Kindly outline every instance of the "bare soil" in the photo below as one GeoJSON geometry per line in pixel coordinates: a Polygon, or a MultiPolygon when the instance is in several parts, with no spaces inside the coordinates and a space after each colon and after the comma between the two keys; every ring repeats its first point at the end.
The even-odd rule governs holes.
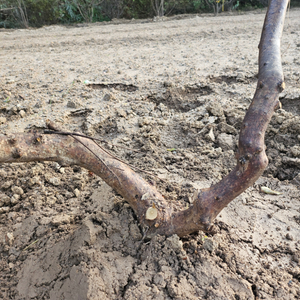
{"type": "MultiPolygon", "coordinates": [[[[282,42],[282,60],[287,89],[281,94],[282,108],[276,112],[266,133],[267,152],[270,163],[263,177],[223,210],[216,220],[217,234],[207,235],[201,232],[183,238],[158,236],[149,241],[144,240],[135,215],[127,203],[99,178],[79,167],[67,167],[54,163],[2,164],[0,170],[0,299],[7,299],[196,299],[300,299],[300,114],[300,10],[291,10],[287,16],[282,42]],[[261,185],[283,193],[279,195],[264,194],[260,190],[261,185]]],[[[258,68],[258,45],[264,18],[264,12],[239,15],[201,16],[186,16],[181,19],[172,18],[153,21],[149,20],[83,25],[75,27],[53,26],[27,30],[0,30],[0,134],[45,129],[45,119],[56,121],[68,131],[79,131],[102,139],[112,144],[135,149],[139,152],[103,143],[111,152],[135,166],[153,173],[167,182],[144,175],[156,185],[166,198],[190,205],[195,190],[211,185],[227,174],[234,165],[240,124],[255,91],[258,68]]]]}

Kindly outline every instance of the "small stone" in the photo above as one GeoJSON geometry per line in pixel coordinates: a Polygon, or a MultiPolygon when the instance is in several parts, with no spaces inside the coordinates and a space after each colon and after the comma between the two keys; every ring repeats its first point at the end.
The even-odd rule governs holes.
{"type": "Polygon", "coordinates": [[[81,192],[77,189],[75,189],[74,192],[75,196],[78,197],[79,197],[80,193],[81,192]]]}
{"type": "Polygon", "coordinates": [[[290,151],[291,149],[291,154],[295,157],[300,157],[300,146],[296,145],[292,147],[291,147],[290,151]]]}
{"type": "Polygon", "coordinates": [[[158,274],[157,272],[153,278],[153,281],[155,285],[156,286],[160,286],[158,287],[164,288],[166,285],[166,283],[164,279],[164,275],[163,277],[164,273],[163,272],[159,272],[158,274]]]}
{"type": "Polygon", "coordinates": [[[36,102],[34,106],[36,108],[41,108],[42,106],[43,105],[39,102],[36,102]]]}
{"type": "Polygon", "coordinates": [[[38,164],[32,168],[31,171],[32,176],[36,176],[37,175],[42,174],[44,173],[43,169],[44,171],[44,167],[42,165],[38,164]]]}
{"type": "Polygon", "coordinates": [[[215,121],[219,118],[215,116],[209,116],[207,120],[208,123],[211,124],[215,123],[215,121]]]}
{"type": "Polygon", "coordinates": [[[4,117],[0,117],[0,124],[3,124],[7,122],[7,119],[4,117]]]}
{"type": "Polygon", "coordinates": [[[209,252],[213,252],[218,246],[218,245],[214,240],[210,238],[206,238],[203,245],[203,248],[209,251],[209,252]]]}
{"type": "Polygon", "coordinates": [[[233,136],[225,133],[221,133],[217,138],[219,146],[224,150],[232,150],[234,147],[234,143],[233,136]]]}
{"type": "Polygon", "coordinates": [[[244,116],[244,112],[243,112],[238,109],[233,109],[225,111],[226,119],[227,117],[227,123],[233,126],[238,127],[242,123],[244,116]]]}
{"type": "Polygon", "coordinates": [[[11,212],[9,212],[7,216],[10,220],[16,220],[18,217],[18,213],[13,211],[11,212]]]}
{"type": "Polygon", "coordinates": [[[165,86],[163,87],[173,87],[174,85],[174,83],[173,82],[165,81],[163,85],[165,86]]]}
{"type": "Polygon", "coordinates": [[[294,253],[292,257],[292,260],[297,263],[300,263],[300,251],[299,251],[295,253],[294,253]]]}
{"type": "Polygon", "coordinates": [[[77,104],[73,101],[68,101],[67,106],[69,108],[77,108],[77,104]]]}
{"type": "Polygon", "coordinates": [[[31,178],[29,178],[29,180],[27,182],[28,185],[31,186],[35,185],[36,184],[41,185],[40,178],[39,176],[35,176],[31,178]]]}
{"type": "Polygon", "coordinates": [[[12,107],[8,110],[14,114],[17,114],[18,110],[19,109],[15,106],[12,107]]]}
{"type": "Polygon", "coordinates": [[[275,119],[274,122],[275,120],[278,124],[282,124],[285,118],[285,117],[280,115],[276,115],[275,119]]]}
{"type": "Polygon", "coordinates": [[[176,234],[172,235],[173,236],[167,238],[166,241],[169,245],[171,249],[172,248],[176,253],[180,253],[183,249],[183,244],[181,240],[180,239],[177,234],[176,234]]]}
{"type": "Polygon", "coordinates": [[[7,234],[6,232],[5,240],[7,244],[11,246],[13,242],[14,238],[13,233],[9,232],[7,234]]]}
{"type": "Polygon", "coordinates": [[[23,195],[24,193],[23,189],[22,188],[17,186],[13,186],[12,188],[11,186],[11,189],[14,194],[23,195]]]}
{"type": "Polygon", "coordinates": [[[121,109],[117,109],[117,116],[122,117],[126,117],[127,115],[126,111],[125,111],[121,109]]]}
{"type": "Polygon", "coordinates": [[[14,194],[11,198],[10,202],[11,202],[12,205],[16,205],[19,201],[20,199],[20,195],[18,194],[14,194]]]}
{"type": "Polygon", "coordinates": [[[1,169],[0,170],[0,178],[6,178],[7,176],[7,172],[5,170],[1,169]]]}
{"type": "Polygon", "coordinates": [[[204,126],[203,122],[199,121],[194,121],[196,122],[191,122],[190,126],[193,128],[200,129],[202,129],[204,126]]]}
{"type": "Polygon", "coordinates": [[[242,198],[242,202],[243,204],[247,204],[247,198],[246,200],[245,196],[242,195],[241,198],[242,198]]]}
{"type": "Polygon", "coordinates": [[[46,200],[47,204],[52,205],[56,203],[57,199],[55,196],[49,196],[49,198],[48,196],[46,200]]]}
{"type": "MultiPolygon", "coordinates": [[[[158,119],[160,120],[157,120],[158,125],[165,126],[167,125],[167,121],[162,119],[158,119]]],[[[198,122],[203,123],[201,121],[198,122]]]]}
{"type": "Polygon", "coordinates": [[[220,133],[235,134],[237,133],[236,129],[232,126],[224,122],[222,122],[218,124],[218,129],[222,132],[220,133]]]}
{"type": "Polygon", "coordinates": [[[60,164],[56,163],[58,162],[53,162],[53,164],[52,165],[53,167],[57,172],[60,168],[60,164]]]}
{"type": "Polygon", "coordinates": [[[54,216],[51,222],[53,224],[51,225],[58,226],[64,224],[69,224],[71,221],[71,217],[69,215],[63,214],[59,214],[61,215],[54,216]]]}
{"type": "Polygon", "coordinates": [[[289,233],[286,234],[286,239],[292,241],[294,240],[293,236],[289,233]]]}
{"type": "Polygon", "coordinates": [[[29,178],[27,182],[27,183],[30,187],[34,185],[35,184],[35,180],[33,178],[29,178]]]}
{"type": "Polygon", "coordinates": [[[8,207],[0,207],[0,214],[1,214],[9,212],[10,208],[8,207]]]}
{"type": "Polygon", "coordinates": [[[291,182],[292,183],[296,185],[300,185],[300,173],[298,173],[291,182]]]}
{"type": "Polygon", "coordinates": [[[2,207],[10,204],[10,197],[5,194],[1,193],[0,194],[0,207],[2,207]]]}
{"type": "Polygon", "coordinates": [[[68,199],[74,197],[74,194],[73,193],[68,191],[64,191],[64,196],[68,199]]]}
{"type": "Polygon", "coordinates": [[[239,81],[244,81],[245,77],[246,76],[242,73],[238,73],[236,78],[238,82],[239,81]]]}
{"type": "Polygon", "coordinates": [[[103,98],[104,101],[110,101],[112,97],[111,94],[105,94],[103,98]]]}
{"type": "Polygon", "coordinates": [[[215,116],[220,117],[224,115],[224,112],[222,106],[218,103],[211,103],[206,106],[206,110],[212,115],[215,116]]]}
{"type": "Polygon", "coordinates": [[[127,142],[129,142],[131,140],[126,136],[122,138],[122,141],[127,142]]]}
{"type": "Polygon", "coordinates": [[[66,173],[65,172],[65,167],[64,169],[63,167],[59,169],[59,172],[62,174],[66,173]]]}
{"type": "Polygon", "coordinates": [[[7,189],[11,187],[13,183],[13,181],[5,181],[2,185],[2,189],[7,189]]]}
{"type": "Polygon", "coordinates": [[[60,179],[56,177],[51,177],[53,178],[49,178],[48,181],[50,183],[55,186],[61,185],[60,184],[60,179]]]}
{"type": "Polygon", "coordinates": [[[151,123],[151,119],[148,117],[143,117],[138,120],[138,125],[141,127],[146,126],[144,125],[149,125],[151,123]]]}
{"type": "Polygon", "coordinates": [[[209,132],[206,136],[206,140],[207,139],[213,142],[215,141],[215,136],[213,132],[213,128],[211,128],[209,132]]]}
{"type": "Polygon", "coordinates": [[[20,110],[19,114],[23,119],[26,115],[26,112],[24,110],[20,110]]]}
{"type": "Polygon", "coordinates": [[[4,90],[4,96],[6,97],[10,97],[11,96],[11,92],[6,90],[4,90]]]}

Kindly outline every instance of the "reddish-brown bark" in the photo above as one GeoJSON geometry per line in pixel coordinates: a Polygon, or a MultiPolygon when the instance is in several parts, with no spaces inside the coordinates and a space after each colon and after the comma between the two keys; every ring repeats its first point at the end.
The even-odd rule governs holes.
{"type": "Polygon", "coordinates": [[[137,215],[149,238],[155,234],[169,235],[174,234],[181,236],[200,230],[209,230],[213,221],[223,208],[259,178],[268,164],[268,160],[265,152],[264,137],[267,126],[274,112],[279,106],[279,94],[284,88],[284,83],[281,65],[280,50],[280,41],[288,0],[272,0],[266,16],[259,48],[259,74],[257,88],[252,102],[245,117],[240,131],[239,148],[237,155],[237,165],[227,176],[218,183],[208,189],[200,190],[192,206],[185,210],[177,211],[173,206],[168,204],[159,192],[125,164],[110,155],[91,140],[84,137],[58,134],[24,133],[0,136],[0,162],[56,161],[63,165],[79,165],[93,172],[105,181],[126,199],[137,215]],[[157,217],[152,220],[146,218],[146,212],[151,207],[157,209],[157,217]]]}

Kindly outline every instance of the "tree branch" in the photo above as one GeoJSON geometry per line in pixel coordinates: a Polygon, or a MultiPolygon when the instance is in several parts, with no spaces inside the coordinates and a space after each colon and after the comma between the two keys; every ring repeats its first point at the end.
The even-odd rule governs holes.
{"type": "Polygon", "coordinates": [[[76,139],[69,135],[30,133],[18,133],[20,134],[0,135],[0,163],[22,162],[43,161],[55,161],[64,166],[77,165],[87,169],[99,176],[120,194],[125,198],[138,215],[143,215],[143,210],[148,209],[143,207],[147,203],[151,206],[150,201],[144,201],[141,208],[138,202],[144,194],[149,194],[152,198],[165,202],[163,198],[154,187],[145,182],[143,178],[133,171],[125,164],[117,160],[99,147],[95,142],[89,139],[77,136],[76,139]]]}
{"type": "Polygon", "coordinates": [[[44,161],[56,161],[62,165],[78,165],[87,169],[99,176],[126,199],[135,212],[149,237],[158,234],[168,235],[175,234],[182,236],[200,230],[209,230],[213,221],[223,208],[259,178],[268,164],[268,160],[265,152],[264,137],[267,126],[275,110],[280,105],[279,94],[284,88],[280,54],[280,41],[288,0],[272,0],[266,16],[259,48],[259,74],[257,88],[252,102],[242,124],[239,141],[239,149],[236,156],[237,164],[230,174],[215,185],[207,189],[200,190],[192,206],[185,210],[180,210],[176,204],[169,204],[157,190],[140,176],[134,172],[125,164],[118,160],[102,149],[92,140],[79,136],[74,139],[71,135],[28,133],[5,135],[0,135],[0,162],[4,163],[17,162],[44,161]]]}

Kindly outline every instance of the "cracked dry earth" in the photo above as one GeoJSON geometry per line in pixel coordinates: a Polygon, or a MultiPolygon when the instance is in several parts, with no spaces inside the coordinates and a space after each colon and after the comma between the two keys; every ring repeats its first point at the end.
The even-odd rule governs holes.
{"type": "MultiPolygon", "coordinates": [[[[0,299],[7,299],[215,299],[300,299],[300,171],[300,81],[300,10],[293,9],[288,13],[282,41],[282,59],[287,89],[280,95],[282,108],[276,112],[266,132],[266,146],[270,164],[262,177],[220,213],[216,221],[217,233],[209,236],[199,232],[184,238],[158,236],[149,241],[142,240],[142,234],[133,211],[126,202],[98,177],[76,166],[68,167],[53,163],[4,164],[0,165],[0,299]],[[264,185],[283,194],[277,195],[263,194],[260,189],[264,185]]],[[[140,168],[151,172],[166,182],[144,175],[146,179],[153,182],[168,200],[181,202],[188,207],[192,201],[195,190],[210,186],[228,173],[234,165],[240,124],[253,96],[256,84],[258,47],[265,12],[260,11],[241,15],[199,16],[187,16],[165,19],[160,22],[142,21],[117,21],[106,24],[79,25],[75,27],[52,26],[28,30],[0,30],[0,134],[45,129],[45,119],[56,121],[68,131],[79,131],[102,139],[112,144],[103,143],[113,154],[140,168]],[[137,149],[137,153],[114,145],[137,149]]]]}

